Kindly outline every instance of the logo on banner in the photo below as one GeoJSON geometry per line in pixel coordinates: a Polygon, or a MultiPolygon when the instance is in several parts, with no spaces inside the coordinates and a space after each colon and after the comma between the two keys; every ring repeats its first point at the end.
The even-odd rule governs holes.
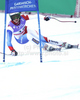
{"type": "Polygon", "coordinates": [[[19,9],[23,9],[26,8],[24,9],[29,8],[27,9],[32,8],[36,8],[36,5],[34,4],[30,1],[26,1],[24,2],[14,2],[14,3],[13,7],[10,7],[10,10],[19,9]]]}
{"type": "Polygon", "coordinates": [[[23,5],[27,4],[31,4],[33,2],[29,1],[24,1],[26,2],[22,2],[14,3],[14,6],[23,5]]]}

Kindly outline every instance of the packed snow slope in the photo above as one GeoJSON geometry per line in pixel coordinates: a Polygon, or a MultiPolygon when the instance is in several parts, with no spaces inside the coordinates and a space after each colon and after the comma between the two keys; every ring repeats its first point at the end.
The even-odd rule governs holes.
{"type": "MultiPolygon", "coordinates": [[[[12,41],[13,45],[15,49],[19,54],[19,55],[15,57],[16,56],[6,55],[5,58],[5,63],[3,63],[3,56],[4,55],[0,54],[0,100],[80,100],[80,49],[71,49],[67,50],[63,49],[61,51],[47,52],[43,51],[42,58],[43,62],[41,64],[40,62],[40,58],[39,47],[31,43],[26,44],[22,45],[17,43],[13,36],[12,41]]],[[[41,34],[48,37],[50,39],[60,41],[65,41],[72,44],[80,44],[80,18],[57,18],[60,20],[64,20],[68,21],[68,20],[72,21],[76,20],[78,22],[76,23],[62,23],[52,19],[50,21],[46,21],[42,20],[43,15],[40,15],[40,18],[41,34]]],[[[2,13],[0,13],[0,52],[3,52],[3,45],[4,27],[4,14],[2,13]]],[[[38,24],[37,19],[35,19],[27,21],[26,25],[29,27],[38,31],[38,24]]],[[[6,54],[10,54],[10,52],[6,44],[6,54]]],[[[9,21],[10,20],[9,15],[7,15],[7,25],[9,21]]],[[[36,16],[38,15],[34,15],[32,16],[36,16]]],[[[31,16],[33,15],[28,15],[31,16]]]]}

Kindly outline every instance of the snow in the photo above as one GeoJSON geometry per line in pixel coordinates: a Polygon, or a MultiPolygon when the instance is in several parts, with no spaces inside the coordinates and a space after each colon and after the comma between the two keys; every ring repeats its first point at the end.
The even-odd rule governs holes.
{"type": "MultiPolygon", "coordinates": [[[[15,56],[6,55],[5,57],[6,59],[4,64],[3,61],[3,56],[4,55],[0,54],[0,100],[76,100],[80,100],[80,49],[78,49],[62,50],[61,52],[57,51],[53,52],[47,52],[43,51],[43,53],[42,57],[43,63],[40,63],[40,60],[39,47],[37,47],[31,43],[22,45],[17,43],[14,39],[12,40],[14,48],[19,52],[19,56],[13,57],[15,56]]],[[[47,22],[41,19],[40,21],[41,27],[41,34],[48,37],[48,38],[59,41],[67,41],[68,43],[75,44],[79,44],[80,42],[80,18],[57,18],[60,20],[68,20],[72,21],[76,20],[78,22],[76,23],[61,23],[53,19],[47,22]]],[[[0,52],[3,52],[3,44],[4,26],[4,14],[2,13],[0,13],[0,52]]],[[[27,21],[27,25],[31,28],[38,30],[37,20],[35,19],[27,21]]],[[[10,54],[10,52],[6,44],[6,54],[10,54]]],[[[9,16],[7,16],[7,24],[9,20],[9,16]]],[[[41,14],[40,17],[43,17],[41,14]]],[[[32,15],[35,16],[37,15],[32,15]]]]}

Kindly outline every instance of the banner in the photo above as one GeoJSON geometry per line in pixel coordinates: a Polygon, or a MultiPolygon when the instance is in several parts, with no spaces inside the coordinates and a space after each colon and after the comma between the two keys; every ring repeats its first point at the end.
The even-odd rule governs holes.
{"type": "Polygon", "coordinates": [[[38,7],[37,2],[39,0],[7,0],[7,13],[17,12],[28,11],[38,11],[38,8],[37,5],[38,7]]]}

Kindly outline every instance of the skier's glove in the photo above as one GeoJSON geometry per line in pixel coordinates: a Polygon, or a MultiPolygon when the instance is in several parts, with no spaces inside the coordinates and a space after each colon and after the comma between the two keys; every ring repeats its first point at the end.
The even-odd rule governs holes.
{"type": "Polygon", "coordinates": [[[17,56],[19,54],[14,50],[12,50],[11,53],[12,56],[17,56]]]}
{"type": "Polygon", "coordinates": [[[51,17],[44,17],[44,20],[47,21],[51,19],[51,17]]]}

